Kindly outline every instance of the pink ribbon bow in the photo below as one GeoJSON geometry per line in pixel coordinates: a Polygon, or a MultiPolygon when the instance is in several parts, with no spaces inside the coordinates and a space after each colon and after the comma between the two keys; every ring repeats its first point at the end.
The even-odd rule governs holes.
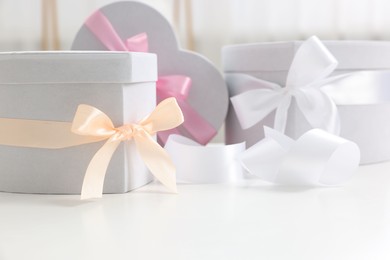
{"type": "Polygon", "coordinates": [[[157,84],[157,92],[158,102],[169,97],[175,97],[182,111],[185,120],[181,126],[167,131],[158,132],[158,136],[161,142],[165,144],[170,134],[179,134],[184,132],[188,134],[199,143],[204,145],[208,143],[212,137],[216,135],[216,130],[204,119],[191,106],[187,101],[192,82],[190,77],[179,75],[172,75],[159,77],[157,84]]]}
{"type": "MultiPolygon", "coordinates": [[[[187,102],[191,86],[191,78],[181,75],[169,75],[167,76],[160,76],[157,85],[157,91],[158,101],[171,97],[175,97],[183,113],[185,119],[184,123],[180,128],[176,128],[171,130],[158,133],[159,141],[164,144],[170,134],[177,134],[184,133],[191,136],[196,141],[201,144],[207,144],[217,133],[216,129],[208,122],[187,102]]],[[[120,37],[106,16],[102,12],[98,11],[89,17],[85,24],[89,30],[93,33],[108,50],[115,51],[148,52],[148,38],[146,33],[140,33],[124,41],[120,37]]]]}

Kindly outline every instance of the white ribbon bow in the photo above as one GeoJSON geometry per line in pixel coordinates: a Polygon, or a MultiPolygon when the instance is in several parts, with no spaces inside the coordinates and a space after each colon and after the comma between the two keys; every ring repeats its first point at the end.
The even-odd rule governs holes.
{"type": "Polygon", "coordinates": [[[274,124],[274,128],[284,133],[285,132],[289,108],[293,97],[295,98],[298,107],[313,128],[319,128],[335,134],[339,134],[340,128],[339,118],[336,105],[328,95],[321,91],[320,87],[336,78],[337,77],[327,78],[334,70],[338,64],[336,60],[317,37],[313,36],[303,43],[297,51],[290,67],[284,88],[274,83],[262,80],[256,78],[245,74],[233,73],[226,75],[227,80],[234,85],[244,85],[253,89],[230,98],[236,113],[239,121],[244,130],[259,122],[276,109],[274,124]]]}
{"type": "Polygon", "coordinates": [[[244,152],[241,156],[241,161],[244,168],[249,172],[257,176],[266,181],[278,184],[289,185],[314,186],[319,185],[337,185],[347,180],[354,172],[358,168],[360,160],[360,151],[358,146],[352,142],[319,129],[313,129],[305,133],[296,141],[268,127],[264,127],[265,138],[244,152]]]}

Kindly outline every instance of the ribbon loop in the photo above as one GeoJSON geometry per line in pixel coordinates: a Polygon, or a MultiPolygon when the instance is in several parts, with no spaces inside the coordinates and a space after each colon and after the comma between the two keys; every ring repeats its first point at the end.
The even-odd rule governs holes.
{"type": "Polygon", "coordinates": [[[258,79],[249,75],[237,73],[233,73],[227,76],[228,81],[234,85],[238,83],[245,84],[250,90],[235,96],[230,99],[236,112],[239,122],[244,129],[251,127],[262,120],[271,112],[276,109],[276,114],[274,122],[274,128],[282,132],[285,132],[287,122],[288,112],[293,97],[296,101],[298,107],[313,128],[320,128],[333,133],[338,134],[340,130],[339,122],[339,118],[336,106],[330,97],[321,91],[320,87],[325,84],[340,77],[327,78],[334,70],[337,66],[337,61],[320,41],[317,37],[313,36],[303,43],[296,53],[289,70],[286,82],[286,86],[284,88],[273,83],[258,79]]]}
{"type": "Polygon", "coordinates": [[[291,64],[289,72],[287,76],[286,84],[286,88],[301,88],[307,86],[313,86],[314,84],[318,84],[324,79],[330,75],[336,68],[338,64],[337,60],[321,42],[317,37],[313,36],[308,39],[304,42],[302,44],[297,51],[291,64]]]}
{"type": "Polygon", "coordinates": [[[101,111],[93,107],[86,105],[80,105],[76,113],[72,127],[72,131],[77,134],[94,136],[99,135],[108,138],[105,144],[99,150],[92,159],[87,169],[84,179],[81,195],[81,199],[98,198],[102,196],[103,186],[105,176],[109,161],[120,143],[125,140],[134,139],[138,151],[145,164],[154,176],[171,191],[176,193],[175,168],[173,163],[164,149],[157,144],[151,136],[160,130],[165,130],[177,126],[183,122],[183,117],[175,98],[170,98],[161,102],[150,115],[139,123],[126,125],[120,127],[114,128],[111,121],[108,116],[101,111]]]}
{"type": "Polygon", "coordinates": [[[183,123],[184,119],[183,114],[178,104],[176,98],[170,97],[160,102],[158,106],[155,108],[154,112],[140,122],[140,125],[145,129],[151,134],[153,134],[159,131],[163,131],[174,128],[183,123]]]}
{"type": "Polygon", "coordinates": [[[115,132],[114,126],[111,120],[108,116],[98,109],[88,105],[83,104],[79,105],[72,123],[72,129],[71,127],[72,132],[79,135],[100,136],[104,137],[113,135],[115,132]]]}
{"type": "Polygon", "coordinates": [[[126,40],[126,46],[129,51],[138,52],[148,52],[149,49],[148,44],[148,37],[146,33],[140,33],[126,40]]]}

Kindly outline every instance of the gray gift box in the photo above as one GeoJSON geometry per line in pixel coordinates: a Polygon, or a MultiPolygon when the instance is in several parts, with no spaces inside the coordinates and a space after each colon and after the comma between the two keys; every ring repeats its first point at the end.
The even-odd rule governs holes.
{"type": "MultiPolygon", "coordinates": [[[[128,123],[136,123],[153,111],[156,102],[155,83],[157,79],[157,60],[155,54],[119,52],[101,52],[74,51],[70,52],[13,52],[0,54],[0,118],[7,118],[71,122],[79,104],[87,104],[96,107],[108,115],[116,127],[128,123]]],[[[30,148],[0,145],[0,191],[30,193],[74,194],[80,193],[84,175],[90,160],[105,141],[58,149],[30,148]]],[[[104,186],[104,193],[123,193],[149,183],[152,178],[137,152],[133,141],[122,142],[114,154],[108,168],[104,186]]]]}
{"type": "MultiPolygon", "coordinates": [[[[341,123],[341,136],[358,144],[361,150],[361,163],[371,163],[390,160],[390,124],[388,118],[390,114],[390,98],[387,94],[379,103],[355,103],[351,105],[339,104],[336,98],[335,102],[339,112],[341,123]]],[[[222,51],[224,74],[229,75],[233,73],[244,73],[265,80],[273,82],[283,86],[286,80],[287,74],[295,54],[302,42],[298,41],[290,42],[260,43],[225,46],[222,51]]],[[[390,42],[362,41],[324,41],[323,43],[339,62],[338,66],[331,76],[352,72],[373,71],[379,71],[390,70],[390,42]]],[[[228,144],[246,141],[248,147],[256,143],[264,137],[263,125],[273,126],[274,111],[263,120],[257,124],[245,130],[241,128],[234,110],[230,102],[226,123],[226,140],[228,144]]],[[[293,99],[288,115],[286,134],[294,138],[298,137],[311,127],[297,107],[293,99]]],[[[230,98],[250,89],[245,86],[239,86],[227,80],[230,98]]],[[[374,91],[375,81],[364,81],[359,83],[366,90],[372,86],[374,91]]],[[[390,83],[390,76],[382,76],[381,81],[390,83]]],[[[351,100],[355,90],[352,86],[347,86],[351,91],[351,100]]],[[[367,95],[373,94],[368,90],[367,95]]],[[[386,85],[379,86],[384,89],[386,85]]],[[[357,87],[355,91],[361,91],[357,87]]]]}

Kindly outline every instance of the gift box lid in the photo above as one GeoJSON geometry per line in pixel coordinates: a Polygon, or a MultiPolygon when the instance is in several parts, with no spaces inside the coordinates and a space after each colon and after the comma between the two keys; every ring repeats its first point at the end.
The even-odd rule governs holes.
{"type": "Polygon", "coordinates": [[[157,81],[157,59],[155,54],[145,53],[114,52],[98,51],[74,51],[46,52],[42,51],[40,52],[8,52],[0,53],[0,84],[63,83],[128,83],[157,81]]]}
{"type": "MultiPolygon", "coordinates": [[[[283,71],[288,70],[290,66],[295,53],[303,41],[292,41],[290,42],[258,43],[234,45],[225,46],[222,50],[223,68],[225,72],[283,71]]],[[[390,68],[390,42],[370,41],[322,41],[339,62],[337,70],[378,70],[390,68]]]]}

